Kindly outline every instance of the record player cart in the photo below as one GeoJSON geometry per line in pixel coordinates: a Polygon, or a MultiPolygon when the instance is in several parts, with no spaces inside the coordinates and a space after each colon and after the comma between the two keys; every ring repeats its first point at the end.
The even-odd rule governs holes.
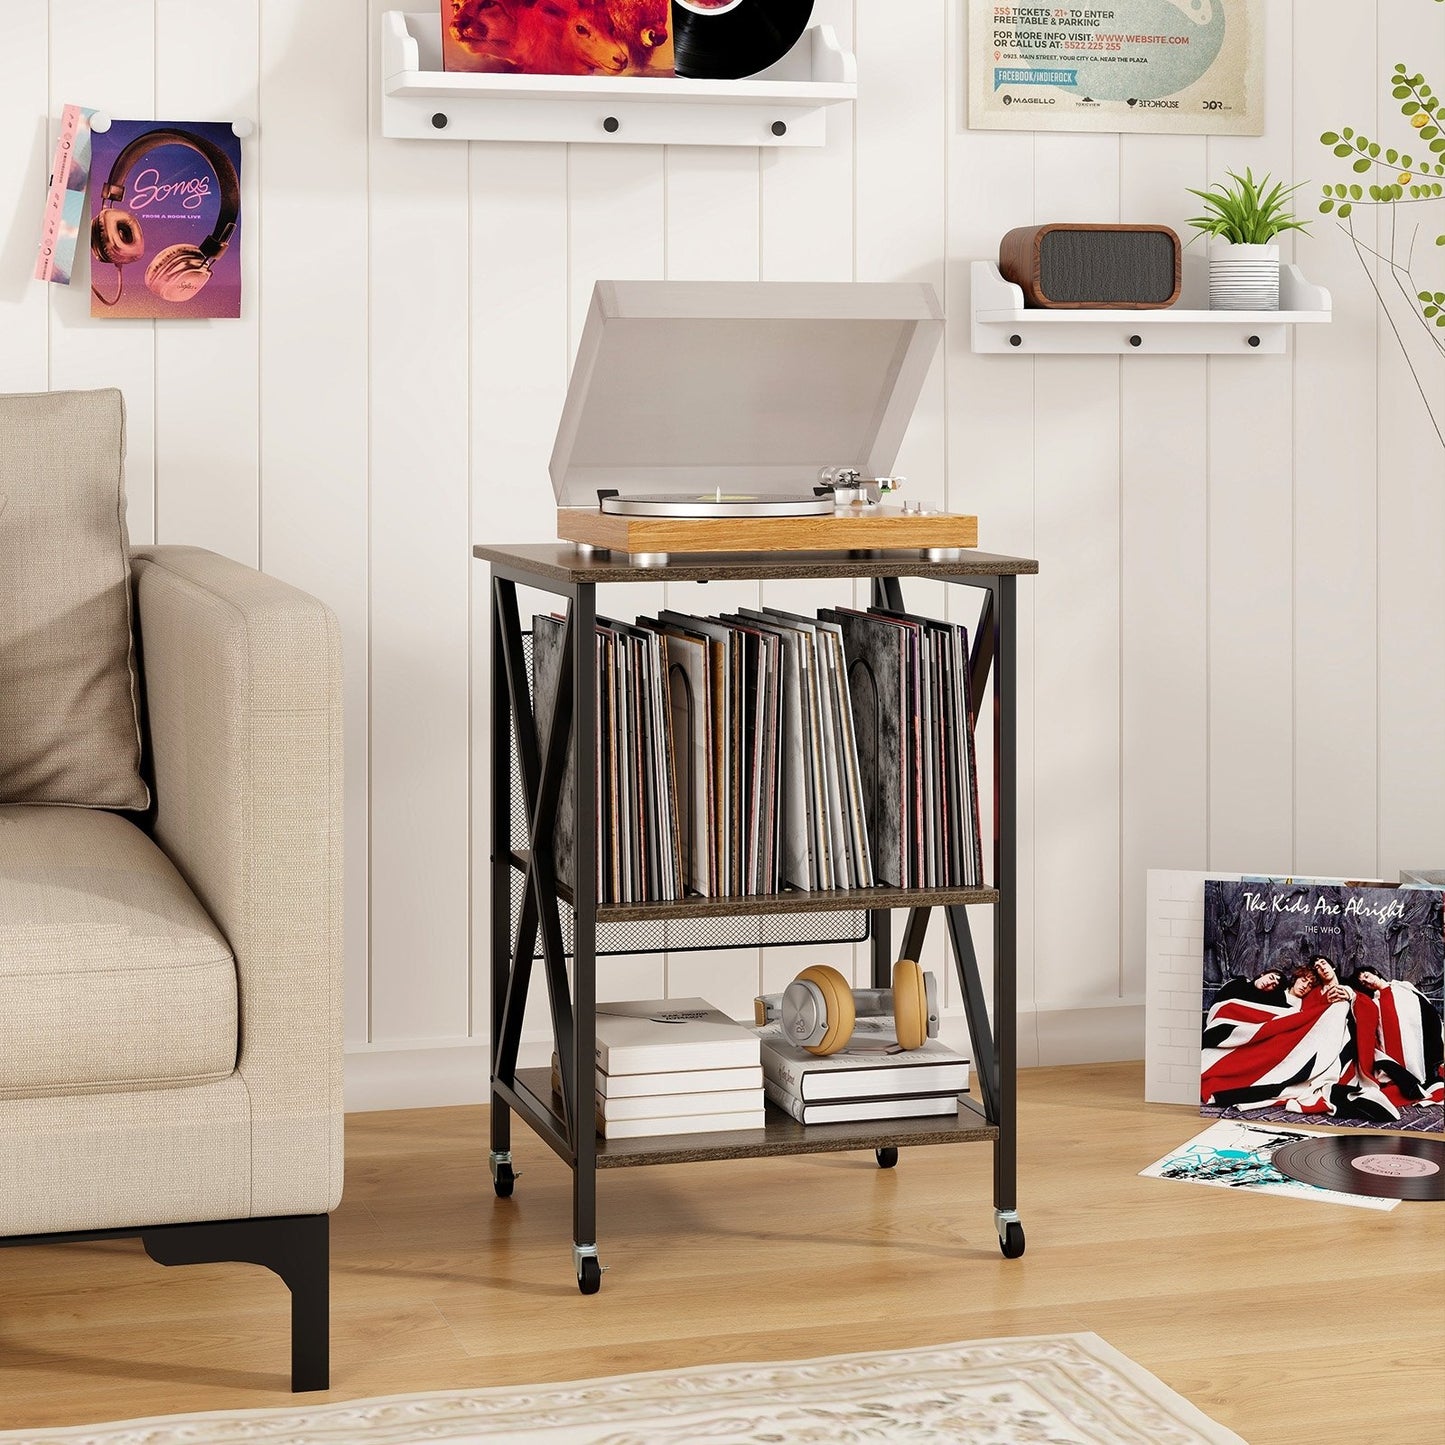
{"type": "MultiPolygon", "coordinates": [[[[474,557],[490,565],[492,637],[491,696],[491,1173],[499,1197],[514,1192],[511,1117],[517,1115],[573,1169],[574,1271],[584,1295],[601,1287],[596,1224],[596,1171],[616,1167],[873,1148],[880,1167],[894,1166],[899,1146],[990,1140],[993,1144],[995,1221],[1003,1254],[1015,1259],[1025,1248],[1016,1195],[1016,577],[1037,573],[1037,562],[971,551],[955,559],[932,561],[915,552],[674,556],[663,566],[634,566],[625,555],[582,554],[566,543],[474,547],[474,557]],[[531,840],[550,840],[569,748],[595,735],[597,701],[593,652],[577,642],[595,636],[597,584],[803,578],[870,579],[875,604],[902,609],[904,577],[928,578],[983,591],[981,615],[971,637],[970,689],[975,715],[992,693],[994,805],[992,888],[864,889],[718,898],[689,897],[668,903],[598,904],[594,832],[581,826],[575,840],[576,892],[559,883],[549,846],[522,848],[513,836],[513,746],[531,840]],[[823,913],[866,913],[870,924],[873,984],[886,987],[894,957],[893,909],[908,910],[900,955],[917,959],[933,910],[943,911],[970,1031],[978,1096],[964,1095],[958,1117],[802,1126],[771,1106],[762,1129],[633,1139],[599,1139],[593,1126],[598,925],[823,913]],[[520,585],[565,599],[567,620],[549,735],[538,736],[517,594],[520,585]],[[536,958],[543,963],[563,1095],[555,1101],[547,1069],[518,1069],[524,1009],[536,958]],[[966,906],[992,905],[993,1020],[989,1016],[966,906]],[[562,909],[570,911],[572,976],[569,982],[562,909]]],[[[575,818],[594,818],[597,806],[595,769],[585,751],[573,772],[575,818]]]]}

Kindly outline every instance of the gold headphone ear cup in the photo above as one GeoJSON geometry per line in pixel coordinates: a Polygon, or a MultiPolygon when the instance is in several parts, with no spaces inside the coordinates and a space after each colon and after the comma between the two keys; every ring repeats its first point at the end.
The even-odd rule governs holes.
{"type": "Polygon", "coordinates": [[[93,216],[91,232],[93,253],[96,259],[118,266],[133,263],[144,254],[144,240],[140,224],[132,214],[120,207],[106,207],[93,216]]]}
{"type": "Polygon", "coordinates": [[[145,285],[160,299],[169,302],[187,302],[210,280],[210,262],[198,247],[182,243],[167,247],[157,254],[148,266],[145,275],[145,285]]]}
{"type": "Polygon", "coordinates": [[[829,1055],[844,1047],[851,1037],[855,1022],[855,1007],[851,987],[845,977],[836,969],[827,965],[813,965],[797,975],[799,981],[812,983],[822,995],[827,1013],[827,1028],[820,1043],[808,1047],[808,1051],[819,1056],[829,1055]]]}
{"type": "Polygon", "coordinates": [[[927,1040],[928,1016],[927,996],[923,970],[917,962],[910,960],[898,960],[894,966],[892,976],[893,1005],[896,1036],[901,1047],[905,1049],[918,1049],[927,1040]]]}

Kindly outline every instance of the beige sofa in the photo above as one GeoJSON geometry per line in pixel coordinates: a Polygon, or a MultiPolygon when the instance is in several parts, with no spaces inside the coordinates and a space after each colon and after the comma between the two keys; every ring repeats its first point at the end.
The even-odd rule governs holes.
{"type": "Polygon", "coordinates": [[[151,808],[129,814],[77,806],[0,804],[0,1244],[136,1233],[161,1264],[243,1259],[276,1270],[293,1291],[293,1389],[325,1388],[328,1369],[328,1214],[339,1201],[342,1181],[340,656],[336,622],[326,607],[295,589],[212,553],[181,547],[146,547],[131,555],[141,739],[151,808]]]}

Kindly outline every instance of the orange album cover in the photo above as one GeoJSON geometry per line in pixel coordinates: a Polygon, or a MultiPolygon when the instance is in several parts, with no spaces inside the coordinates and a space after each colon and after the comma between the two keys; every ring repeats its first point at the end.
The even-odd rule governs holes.
{"type": "Polygon", "coordinates": [[[672,75],[674,71],[670,0],[440,0],[444,70],[501,73],[585,75],[672,75]]]}

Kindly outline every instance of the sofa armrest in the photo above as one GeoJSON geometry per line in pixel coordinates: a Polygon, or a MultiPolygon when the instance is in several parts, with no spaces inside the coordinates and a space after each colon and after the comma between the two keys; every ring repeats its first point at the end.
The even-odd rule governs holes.
{"type": "Polygon", "coordinates": [[[133,552],[136,612],[155,797],[154,835],[224,933],[236,957],[240,1003],[238,1072],[247,1088],[252,1112],[252,1214],[322,1213],[339,1202],[342,1170],[342,683],[338,624],[330,610],[307,594],[216,554],[192,547],[141,547],[133,552]]]}

